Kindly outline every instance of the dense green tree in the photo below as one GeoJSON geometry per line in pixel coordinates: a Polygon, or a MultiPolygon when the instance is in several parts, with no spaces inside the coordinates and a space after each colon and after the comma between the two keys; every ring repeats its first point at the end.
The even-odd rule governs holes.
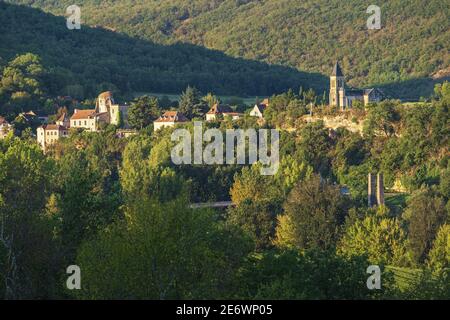
{"type": "Polygon", "coordinates": [[[164,139],[152,149],[152,143],[151,138],[144,136],[133,137],[124,150],[122,166],[120,170],[120,180],[122,189],[127,201],[131,203],[147,197],[153,197],[163,201],[167,201],[173,199],[175,195],[179,194],[185,186],[185,184],[172,168],[166,167],[164,162],[162,163],[156,161],[163,161],[164,157],[162,153],[166,154],[169,146],[164,139]]]}
{"type": "Polygon", "coordinates": [[[367,141],[358,134],[344,130],[339,133],[339,137],[332,153],[332,164],[333,172],[340,184],[348,187],[352,198],[364,201],[367,199],[367,173],[371,171],[370,153],[367,145],[367,141]]]}
{"type": "Polygon", "coordinates": [[[64,254],[68,262],[72,262],[78,245],[85,239],[91,238],[99,231],[116,219],[120,219],[122,215],[120,209],[122,202],[121,188],[118,179],[118,165],[117,152],[119,147],[113,142],[114,132],[107,132],[100,134],[82,133],[78,135],[73,133],[69,140],[65,141],[62,150],[55,150],[55,157],[59,157],[57,162],[58,168],[55,180],[57,190],[58,216],[61,222],[57,229],[57,233],[65,248],[64,254]]]}
{"type": "Polygon", "coordinates": [[[346,257],[367,255],[368,261],[373,264],[380,265],[398,265],[405,261],[406,257],[406,235],[401,226],[398,220],[369,213],[366,217],[361,220],[355,222],[346,229],[342,238],[339,242],[338,249],[338,253],[346,257]]]}
{"type": "Polygon", "coordinates": [[[281,158],[279,169],[275,175],[275,179],[274,183],[283,191],[285,196],[289,193],[292,188],[300,181],[309,179],[313,173],[313,167],[309,166],[303,162],[300,162],[290,155],[286,155],[281,158]]]}
{"type": "Polygon", "coordinates": [[[185,91],[181,95],[179,101],[179,105],[178,110],[182,113],[189,118],[193,118],[198,116],[202,116],[206,112],[208,108],[207,102],[203,101],[198,90],[194,87],[188,86],[185,91]]]}
{"type": "Polygon", "coordinates": [[[220,104],[221,103],[220,98],[211,93],[208,93],[207,95],[202,98],[202,102],[203,100],[207,105],[210,108],[216,104],[220,104]]]}
{"type": "Polygon", "coordinates": [[[184,199],[178,198],[164,204],[152,201],[144,200],[127,209],[126,222],[117,223],[94,239],[85,243],[80,250],[77,261],[83,271],[83,289],[75,294],[79,297],[91,299],[183,299],[228,298],[233,296],[237,284],[235,274],[249,250],[249,244],[235,229],[226,227],[215,221],[214,215],[211,211],[199,209],[195,210],[188,208],[184,199]]]}
{"type": "Polygon", "coordinates": [[[399,102],[387,100],[380,103],[371,104],[367,107],[368,113],[366,119],[364,123],[364,132],[367,136],[380,135],[387,137],[393,136],[395,133],[395,122],[398,121],[399,117],[396,107],[398,108],[399,102]]]}
{"type": "Polygon", "coordinates": [[[238,206],[246,200],[268,202],[276,201],[280,201],[282,194],[280,189],[274,184],[274,180],[272,176],[261,175],[260,172],[261,164],[255,164],[250,167],[244,167],[240,173],[235,175],[234,183],[230,191],[231,198],[234,204],[238,206]]]}
{"type": "Polygon", "coordinates": [[[289,217],[280,221],[284,223],[292,224],[292,227],[284,226],[278,226],[279,229],[277,233],[279,236],[276,241],[279,245],[295,247],[301,249],[326,249],[334,247],[339,235],[339,230],[345,219],[347,212],[345,200],[341,194],[339,187],[331,185],[324,181],[319,176],[315,175],[308,180],[297,184],[292,190],[284,206],[285,214],[289,217]],[[288,235],[280,236],[281,230],[290,230],[288,235]],[[284,238],[284,242],[280,241],[284,238]]]}
{"type": "MultiPolygon", "coordinates": [[[[338,256],[331,250],[308,250],[304,252],[293,250],[274,251],[272,250],[250,257],[240,272],[242,297],[248,299],[367,299],[375,296],[374,292],[369,291],[364,284],[367,278],[366,269],[369,263],[364,257],[353,257],[348,259],[338,256]]],[[[383,274],[383,290],[377,295],[388,295],[389,289],[392,285],[392,280],[383,274]]]]}
{"type": "Polygon", "coordinates": [[[45,91],[44,82],[46,71],[42,64],[41,60],[36,54],[29,53],[18,56],[9,62],[7,66],[3,70],[0,82],[0,97],[5,105],[0,111],[13,115],[16,115],[23,111],[28,111],[35,108],[40,105],[40,100],[43,96],[45,91]]]}
{"type": "Polygon", "coordinates": [[[448,214],[445,205],[444,199],[431,190],[426,189],[417,191],[408,201],[408,205],[404,213],[404,217],[408,223],[408,234],[409,248],[411,252],[413,260],[417,263],[424,263],[436,237],[438,231],[441,226],[448,221],[448,214]]]}
{"type": "Polygon", "coordinates": [[[134,99],[128,111],[128,122],[131,127],[137,129],[142,129],[150,125],[155,120],[159,117],[160,111],[157,98],[153,97],[145,96],[134,99]]]}
{"type": "Polygon", "coordinates": [[[433,246],[429,253],[428,262],[429,266],[435,269],[441,270],[450,268],[450,224],[445,224],[440,227],[438,232],[434,241],[433,246]]]}
{"type": "Polygon", "coordinates": [[[50,180],[53,169],[53,161],[45,157],[37,144],[28,140],[21,140],[13,137],[8,143],[7,149],[0,153],[0,272],[3,281],[0,293],[4,298],[9,299],[51,298],[55,292],[55,280],[58,276],[57,268],[58,250],[52,238],[52,220],[44,214],[45,205],[51,189],[50,180]]]}
{"type": "Polygon", "coordinates": [[[323,177],[330,175],[330,153],[333,146],[333,142],[329,136],[328,131],[324,126],[323,122],[316,122],[305,125],[305,127],[301,129],[299,134],[301,138],[298,146],[297,153],[302,161],[313,167],[315,172],[320,173],[323,177]]]}
{"type": "Polygon", "coordinates": [[[227,217],[227,221],[232,224],[241,227],[245,232],[248,235],[252,238],[255,244],[255,249],[259,251],[267,248],[271,246],[271,242],[275,232],[276,222],[276,217],[280,210],[279,206],[275,203],[269,203],[271,202],[245,200],[239,204],[239,206],[229,209],[227,217]]]}

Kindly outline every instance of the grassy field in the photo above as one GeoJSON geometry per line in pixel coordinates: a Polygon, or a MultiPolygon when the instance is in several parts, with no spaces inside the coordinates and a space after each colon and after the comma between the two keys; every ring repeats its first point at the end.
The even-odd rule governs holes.
{"type": "Polygon", "coordinates": [[[412,287],[419,279],[422,271],[419,269],[404,268],[391,266],[387,266],[386,269],[387,271],[392,273],[394,277],[395,282],[397,286],[401,291],[405,291],[412,287]]]}
{"type": "Polygon", "coordinates": [[[386,193],[385,196],[385,203],[386,205],[391,211],[394,215],[400,214],[404,209],[406,206],[406,202],[410,194],[406,193],[386,193]]]}

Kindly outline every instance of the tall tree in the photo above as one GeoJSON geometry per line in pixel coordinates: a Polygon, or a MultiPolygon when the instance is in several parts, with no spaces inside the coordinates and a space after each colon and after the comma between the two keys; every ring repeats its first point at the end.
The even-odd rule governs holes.
{"type": "Polygon", "coordinates": [[[132,102],[130,107],[128,111],[128,122],[131,127],[137,129],[142,129],[150,125],[155,120],[159,117],[160,109],[159,110],[158,99],[155,97],[144,96],[137,98],[132,102]]]}
{"type": "Polygon", "coordinates": [[[300,143],[298,144],[297,153],[299,158],[304,162],[313,167],[315,172],[319,173],[323,176],[328,176],[330,173],[330,152],[333,146],[333,142],[329,136],[328,131],[322,122],[316,122],[305,125],[305,127],[301,129],[299,136],[301,137],[300,143]]]}
{"type": "Polygon", "coordinates": [[[58,275],[56,268],[58,267],[56,258],[58,253],[56,245],[52,240],[52,223],[44,213],[46,202],[51,190],[51,178],[54,166],[53,161],[45,157],[37,144],[28,140],[21,140],[17,138],[12,138],[5,152],[0,152],[0,274],[4,281],[3,290],[0,294],[7,299],[17,299],[50,298],[53,293],[55,279],[58,275]]]}
{"type": "Polygon", "coordinates": [[[83,289],[75,293],[79,297],[91,299],[186,299],[229,298],[233,297],[237,284],[234,276],[250,248],[247,242],[236,229],[226,227],[215,221],[214,212],[202,209],[190,209],[183,198],[178,198],[164,204],[146,199],[127,208],[126,221],[116,223],[93,239],[85,243],[80,250],[77,261],[83,271],[83,289]]]}
{"type": "Polygon", "coordinates": [[[438,195],[433,191],[429,189],[423,189],[416,192],[410,199],[403,215],[408,223],[408,234],[409,248],[416,263],[423,263],[426,259],[436,237],[438,231],[441,226],[448,221],[448,215],[444,199],[438,195]]]}
{"type": "Polygon", "coordinates": [[[220,104],[221,103],[220,98],[216,96],[210,92],[207,95],[202,98],[202,102],[203,100],[208,106],[210,108],[216,104],[220,104]]]}
{"type": "Polygon", "coordinates": [[[399,119],[399,115],[397,111],[398,103],[397,101],[392,101],[389,100],[379,103],[372,104],[367,107],[368,113],[365,121],[363,130],[365,135],[372,137],[377,135],[381,135],[385,137],[389,137],[395,135],[395,124],[399,119]]]}
{"type": "Polygon", "coordinates": [[[185,91],[181,95],[179,101],[179,106],[178,110],[190,119],[199,116],[203,115],[203,113],[207,111],[208,106],[205,102],[201,100],[199,91],[194,87],[188,86],[185,91]]]}
{"type": "Polygon", "coordinates": [[[291,246],[301,249],[308,249],[312,248],[323,249],[328,249],[334,247],[338,238],[340,228],[344,221],[347,212],[345,200],[341,194],[339,187],[331,185],[324,181],[319,176],[315,175],[308,180],[298,183],[292,190],[284,206],[285,213],[289,218],[280,220],[280,222],[292,224],[292,226],[279,226],[278,234],[283,230],[289,230],[289,234],[279,238],[276,242],[282,245],[291,246]],[[285,243],[280,243],[281,239],[285,239],[285,243]]]}
{"type": "Polygon", "coordinates": [[[339,243],[338,248],[338,253],[346,257],[367,255],[368,261],[373,264],[382,265],[390,264],[399,265],[406,260],[406,235],[402,228],[398,220],[375,214],[370,211],[366,217],[353,223],[346,229],[342,238],[339,243]]]}
{"type": "Polygon", "coordinates": [[[450,268],[450,224],[445,224],[441,226],[438,232],[432,248],[429,253],[428,262],[429,266],[435,269],[442,270],[450,268]]]}

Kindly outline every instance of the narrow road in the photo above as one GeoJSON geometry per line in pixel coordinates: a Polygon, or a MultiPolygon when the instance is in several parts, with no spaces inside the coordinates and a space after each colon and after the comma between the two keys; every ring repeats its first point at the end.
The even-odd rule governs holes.
{"type": "Polygon", "coordinates": [[[195,203],[190,205],[190,208],[194,209],[205,208],[220,208],[234,206],[234,204],[230,201],[220,201],[222,202],[203,203],[195,203]]]}

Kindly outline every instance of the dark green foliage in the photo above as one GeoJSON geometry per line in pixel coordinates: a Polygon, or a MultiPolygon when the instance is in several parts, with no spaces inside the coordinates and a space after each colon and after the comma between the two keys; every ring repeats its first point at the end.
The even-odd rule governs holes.
{"type": "Polygon", "coordinates": [[[201,100],[200,93],[195,87],[188,86],[185,91],[181,94],[179,102],[178,110],[190,119],[203,116],[208,110],[209,108],[208,104],[204,101],[201,100]]]}
{"type": "MultiPolygon", "coordinates": [[[[233,58],[221,52],[206,49],[192,44],[184,43],[159,44],[143,37],[132,38],[137,34],[129,35],[83,24],[81,30],[67,30],[65,17],[57,17],[32,8],[0,2],[0,20],[4,22],[0,27],[1,40],[0,55],[6,62],[20,53],[31,52],[40,56],[43,63],[50,71],[46,77],[48,85],[48,91],[54,95],[72,95],[80,99],[96,97],[99,92],[110,90],[114,92],[116,98],[120,95],[131,97],[134,92],[150,92],[179,93],[189,85],[194,85],[203,92],[213,92],[217,94],[240,95],[269,95],[301,84],[315,87],[321,90],[325,90],[326,78],[319,75],[300,72],[293,68],[269,65],[262,62],[233,58]]],[[[85,1],[82,6],[82,20],[87,22],[88,14],[94,12],[93,8],[98,8],[96,2],[91,9],[85,1]]],[[[58,2],[57,15],[64,15],[66,8],[74,3],[58,2]]],[[[134,3],[125,4],[126,17],[138,6],[134,3]]],[[[107,24],[117,17],[119,11],[113,10],[107,24]]],[[[104,6],[101,16],[105,16],[106,8],[114,8],[111,4],[104,6]]],[[[152,19],[153,14],[148,14],[144,20],[152,19]]]]}
{"type": "MultiPolygon", "coordinates": [[[[311,250],[301,253],[295,250],[286,251],[268,251],[262,254],[252,256],[245,265],[241,275],[244,298],[251,299],[368,299],[376,294],[368,290],[365,284],[367,278],[366,269],[369,263],[363,256],[350,259],[339,258],[332,250],[325,251],[311,250]]],[[[381,294],[386,294],[388,290],[384,289],[381,294]]],[[[385,277],[386,285],[390,282],[385,277]]]]}
{"type": "Polygon", "coordinates": [[[368,136],[379,135],[383,135],[389,137],[395,134],[395,130],[394,123],[399,120],[399,116],[396,107],[398,103],[396,105],[395,101],[384,101],[380,103],[374,104],[368,106],[368,114],[364,124],[364,134],[368,136]]]}
{"type": "Polygon", "coordinates": [[[0,285],[0,297],[7,299],[18,299],[47,298],[55,295],[55,282],[58,275],[58,249],[52,238],[53,218],[45,214],[46,201],[51,191],[51,182],[54,166],[54,162],[43,155],[37,144],[30,141],[15,138],[5,142],[6,148],[0,154],[0,279],[7,280],[0,285]]]}
{"type": "Polygon", "coordinates": [[[275,234],[276,218],[277,213],[281,211],[279,207],[276,203],[264,202],[260,201],[256,202],[252,202],[251,200],[244,200],[238,207],[230,209],[228,213],[228,220],[231,224],[239,226],[252,238],[255,244],[255,249],[258,251],[272,247],[271,242],[275,234]]]}
{"type": "Polygon", "coordinates": [[[75,251],[83,240],[91,237],[115,220],[121,217],[119,208],[122,203],[121,187],[118,181],[118,165],[120,158],[121,146],[114,136],[114,132],[90,135],[86,133],[72,135],[60,148],[55,150],[56,156],[61,156],[58,160],[58,169],[55,181],[58,206],[57,213],[60,219],[61,223],[58,229],[58,233],[65,248],[64,254],[68,262],[73,262],[75,251]]]}
{"type": "Polygon", "coordinates": [[[160,115],[160,111],[157,98],[153,97],[145,96],[137,98],[132,102],[130,107],[128,111],[128,122],[131,128],[142,129],[148,126],[154,122],[160,115]]]}
{"type": "MultiPolygon", "coordinates": [[[[376,4],[381,7],[382,30],[368,30],[366,24],[370,14],[366,13],[369,4],[361,1],[317,0],[294,1],[290,0],[248,1],[225,0],[215,1],[197,0],[193,1],[177,0],[166,0],[162,3],[141,0],[108,2],[108,6],[100,6],[98,0],[84,0],[82,4],[83,19],[90,25],[101,25],[116,29],[131,36],[153,41],[160,44],[172,44],[180,41],[219,50],[231,56],[266,62],[272,64],[280,64],[313,73],[320,73],[328,76],[335,61],[339,59],[351,87],[382,85],[386,93],[394,97],[414,99],[432,94],[435,81],[430,77],[438,71],[449,67],[449,7],[447,2],[439,0],[393,0],[376,4]]],[[[253,91],[262,93],[260,89],[273,87],[272,93],[282,91],[275,88],[278,84],[265,82],[266,75],[241,71],[240,76],[232,79],[225,76],[222,83],[230,81],[227,85],[247,86],[249,81],[254,83],[253,91]]],[[[71,0],[51,1],[14,0],[9,2],[26,4],[45,9],[62,16],[66,7],[72,4],[71,0]]],[[[203,85],[222,76],[222,71],[209,68],[211,76],[188,82],[205,92],[203,85]]],[[[309,81],[301,81],[289,86],[297,91],[301,84],[306,91],[311,85],[321,97],[324,88],[320,89],[309,81]]],[[[192,73],[186,78],[199,76],[192,73]]],[[[206,69],[201,68],[197,73],[202,73],[206,69]]],[[[196,59],[191,53],[190,59],[196,59]]]]}
{"type": "Polygon", "coordinates": [[[77,261],[83,270],[84,288],[75,295],[81,298],[98,299],[185,299],[228,298],[233,296],[236,283],[234,275],[242,260],[249,251],[249,245],[236,229],[228,228],[216,222],[212,211],[189,209],[184,199],[180,198],[164,204],[146,200],[131,205],[127,210],[127,222],[116,223],[92,240],[86,243],[81,247],[77,261]]]}
{"type": "Polygon", "coordinates": [[[408,238],[413,260],[417,263],[423,263],[431,249],[437,233],[440,227],[445,223],[449,221],[448,215],[444,199],[431,190],[420,190],[410,198],[404,215],[408,223],[408,238]]]}
{"type": "Polygon", "coordinates": [[[333,186],[322,180],[319,176],[316,175],[308,180],[300,183],[293,188],[285,204],[285,212],[292,224],[293,230],[292,239],[289,240],[293,246],[302,249],[319,249],[326,250],[334,247],[339,235],[339,227],[344,223],[347,212],[346,202],[340,192],[339,187],[333,186]]]}
{"type": "Polygon", "coordinates": [[[333,146],[333,142],[329,135],[328,131],[321,121],[308,124],[299,131],[300,141],[297,151],[298,156],[305,162],[314,168],[315,172],[320,173],[324,178],[330,174],[330,161],[329,154],[333,146]]]}
{"type": "MultiPolygon", "coordinates": [[[[44,96],[46,89],[46,81],[47,70],[43,67],[41,59],[36,54],[27,53],[16,57],[10,61],[3,69],[0,65],[0,111],[3,115],[13,119],[21,112],[27,112],[39,106],[44,104],[44,96]]],[[[23,130],[28,124],[28,119],[20,118],[16,118],[14,122],[19,130],[23,130]]],[[[35,126],[35,122],[31,125],[35,126]]]]}

